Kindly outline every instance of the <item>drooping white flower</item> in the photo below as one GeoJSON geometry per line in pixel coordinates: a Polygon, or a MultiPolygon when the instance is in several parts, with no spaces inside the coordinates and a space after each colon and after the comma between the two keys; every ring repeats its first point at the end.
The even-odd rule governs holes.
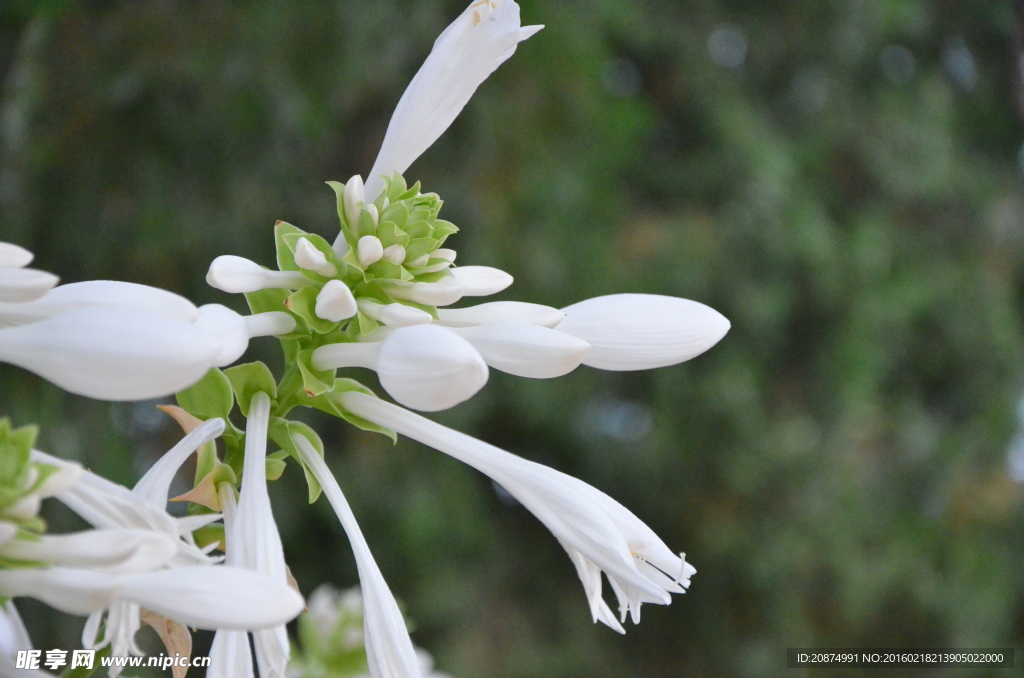
{"type": "Polygon", "coordinates": [[[76,309],[94,306],[116,306],[135,309],[176,319],[186,323],[193,323],[198,315],[198,309],[188,300],[178,295],[158,288],[126,282],[99,280],[67,284],[56,287],[41,297],[32,301],[20,303],[0,303],[0,327],[18,325],[34,322],[76,309]]]}
{"type": "Polygon", "coordinates": [[[292,439],[303,462],[320,484],[326,497],[335,511],[349,539],[357,564],[362,592],[364,621],[364,638],[370,672],[373,678],[421,678],[420,663],[400,610],[372,555],[349,505],[336,480],[323,459],[304,436],[293,434],[292,439]]]}
{"type": "Polygon", "coordinates": [[[676,556],[652,530],[627,509],[607,495],[579,480],[550,468],[518,457],[488,444],[442,426],[413,413],[365,394],[352,392],[341,395],[342,405],[354,414],[408,436],[469,464],[495,480],[535,515],[559,540],[575,564],[589,601],[593,618],[622,633],[624,631],[601,596],[601,571],[605,573],[619,601],[621,621],[629,614],[639,623],[641,603],[670,604],[670,593],[684,593],[695,570],[682,557],[676,556]]]}
{"type": "Polygon", "coordinates": [[[489,366],[517,376],[532,378],[554,378],[571,372],[584,360],[591,347],[588,343],[573,336],[551,329],[531,324],[507,322],[492,322],[474,326],[452,330],[475,347],[489,366]]]}
{"type": "Polygon", "coordinates": [[[383,188],[382,176],[396,171],[401,174],[448,128],[479,86],[497,67],[514,53],[518,43],[539,31],[543,26],[521,27],[518,5],[512,0],[475,0],[436,40],[432,50],[401,98],[391,119],[383,144],[365,185],[365,196],[372,202],[383,188]]]}
{"type": "Polygon", "coordinates": [[[489,374],[487,366],[480,354],[470,343],[450,330],[433,324],[425,324],[399,328],[389,332],[384,341],[329,344],[314,350],[312,364],[318,369],[358,366],[376,370],[382,386],[395,400],[409,407],[424,411],[436,411],[449,408],[471,397],[486,384],[489,374]]]}
{"type": "Polygon", "coordinates": [[[581,338],[593,347],[582,364],[606,370],[621,371],[650,369],[672,365],[694,358],[715,345],[730,329],[730,322],[714,309],[691,300],[650,294],[616,294],[589,299],[562,309],[566,317],[556,326],[556,330],[581,338]]]}
{"type": "Polygon", "coordinates": [[[537,304],[513,301],[498,301],[485,303],[458,309],[438,309],[438,324],[456,328],[473,326],[491,322],[509,322],[530,324],[553,329],[566,315],[557,309],[537,304]]]}

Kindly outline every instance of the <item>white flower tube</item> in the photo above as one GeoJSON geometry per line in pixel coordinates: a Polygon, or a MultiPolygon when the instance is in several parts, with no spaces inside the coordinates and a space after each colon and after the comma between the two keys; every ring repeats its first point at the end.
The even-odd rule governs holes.
{"type": "Polygon", "coordinates": [[[100,399],[120,401],[155,398],[176,392],[193,384],[206,374],[222,350],[222,343],[217,337],[194,326],[174,319],[133,309],[113,307],[89,307],[68,312],[34,323],[0,330],[0,360],[21,366],[49,380],[68,391],[100,399]]]}
{"type": "Polygon", "coordinates": [[[370,673],[375,678],[421,678],[420,664],[400,610],[372,555],[349,505],[335,479],[323,459],[304,436],[293,434],[292,439],[305,466],[319,482],[328,500],[335,511],[349,539],[356,561],[362,590],[365,644],[370,673]]]}
{"type": "Polygon", "coordinates": [[[300,272],[268,270],[245,258],[232,255],[222,255],[212,261],[206,277],[207,283],[213,287],[229,293],[246,293],[271,288],[296,289],[310,285],[300,272]]]}
{"type": "MultiPolygon", "coordinates": [[[[287,588],[287,573],[281,541],[272,512],[266,481],[266,451],[270,404],[269,396],[261,391],[252,398],[246,426],[245,452],[239,502],[229,538],[230,548],[236,551],[231,559],[239,566],[256,572],[287,588]]],[[[283,624],[254,633],[254,643],[261,678],[283,678],[289,655],[289,644],[286,630],[283,624]]]]}
{"type": "Polygon", "coordinates": [[[479,352],[489,366],[517,376],[541,379],[559,377],[577,368],[590,350],[590,345],[578,338],[547,328],[529,324],[505,322],[494,322],[452,330],[470,342],[479,352]]]}
{"type": "Polygon", "coordinates": [[[409,407],[423,411],[438,411],[452,407],[470,398],[486,384],[489,374],[487,366],[480,354],[470,343],[450,330],[433,324],[397,328],[390,332],[382,342],[330,344],[316,349],[312,357],[313,366],[320,370],[351,366],[366,367],[376,371],[382,386],[395,400],[409,407]]]}
{"type": "Polygon", "coordinates": [[[510,322],[531,324],[553,329],[566,316],[559,310],[542,305],[515,301],[500,301],[480,304],[470,307],[455,309],[438,309],[438,319],[435,323],[454,328],[467,327],[492,322],[510,322]]]}
{"type": "Polygon", "coordinates": [[[0,268],[22,268],[28,265],[32,261],[34,257],[33,253],[24,248],[14,244],[0,241],[0,268]]]}
{"type": "Polygon", "coordinates": [[[627,509],[607,495],[579,480],[550,468],[518,457],[488,444],[442,426],[413,413],[365,394],[350,392],[340,396],[343,406],[356,415],[424,443],[472,466],[495,480],[535,515],[559,540],[575,564],[588,598],[594,620],[603,622],[619,632],[624,632],[601,596],[601,570],[606,574],[619,601],[622,622],[629,613],[638,624],[641,603],[670,604],[670,593],[684,593],[695,570],[681,557],[677,557],[652,530],[627,509]]]}
{"type": "Polygon", "coordinates": [[[35,269],[21,268],[0,268],[0,302],[27,302],[39,298],[48,292],[59,282],[59,278],[51,273],[35,269]]]}
{"type": "Polygon", "coordinates": [[[88,569],[112,574],[146,572],[161,568],[177,554],[176,540],[156,532],[145,530],[108,529],[104,530],[91,530],[70,534],[44,535],[37,540],[15,539],[0,548],[0,557],[15,560],[44,562],[63,567],[88,569]]]}
{"type": "Polygon", "coordinates": [[[472,3],[436,40],[432,50],[401,98],[392,117],[379,154],[366,182],[365,194],[371,202],[383,188],[382,176],[396,171],[402,173],[448,128],[482,82],[503,62],[513,54],[518,43],[540,30],[542,26],[521,27],[518,5],[512,0],[480,0],[472,3]]]}
{"type": "Polygon", "coordinates": [[[464,296],[487,296],[498,293],[511,285],[514,280],[511,275],[499,269],[485,266],[463,266],[451,269],[452,276],[466,286],[464,296]]]}
{"type": "Polygon", "coordinates": [[[465,283],[453,276],[447,276],[442,281],[428,283],[422,282],[388,281],[384,286],[385,292],[394,299],[434,306],[445,306],[456,302],[466,294],[467,287],[465,283]]]}
{"type": "Polygon", "coordinates": [[[117,306],[136,309],[176,319],[186,323],[194,322],[199,312],[192,302],[178,295],[158,288],[126,282],[98,280],[75,283],[58,286],[36,300],[22,303],[0,303],[0,326],[10,326],[34,322],[79,308],[94,306],[117,306]]]}
{"type": "Polygon", "coordinates": [[[361,299],[358,303],[358,309],[369,317],[391,327],[401,327],[430,323],[434,320],[429,313],[420,309],[400,303],[382,304],[366,299],[361,299]]]}
{"type": "Polygon", "coordinates": [[[288,586],[249,570],[225,566],[205,567],[199,566],[161,570],[139,574],[112,574],[56,567],[43,569],[0,570],[0,594],[10,597],[31,596],[69,614],[86,615],[121,601],[129,601],[157,614],[199,629],[266,629],[278,626],[294,618],[303,610],[303,598],[288,586]]]}
{"type": "Polygon", "coordinates": [[[696,357],[716,344],[730,329],[730,322],[714,309],[694,301],[672,297],[644,294],[616,294],[589,299],[562,309],[566,316],[556,329],[587,341],[593,348],[582,364],[605,370],[620,371],[652,369],[676,364],[696,357]]]}

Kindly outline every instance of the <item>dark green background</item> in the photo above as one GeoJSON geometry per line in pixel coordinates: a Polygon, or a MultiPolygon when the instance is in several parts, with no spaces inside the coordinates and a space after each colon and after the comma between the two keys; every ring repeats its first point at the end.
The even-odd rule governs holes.
{"type": "MultiPolygon", "coordinates": [[[[591,482],[632,509],[699,569],[690,592],[666,607],[645,606],[643,622],[623,637],[592,623],[574,568],[553,538],[523,508],[502,501],[486,478],[434,451],[312,418],[384,573],[416,624],[415,638],[455,678],[803,675],[784,668],[786,647],[1019,646],[1024,628],[1024,524],[1020,488],[1007,474],[1006,451],[1017,429],[1021,394],[1024,225],[1013,3],[992,1],[856,0],[695,2],[523,1],[524,22],[547,25],[486,83],[450,130],[406,174],[446,199],[443,215],[464,229],[450,241],[462,262],[499,266],[517,279],[502,297],[559,306],[611,292],[649,292],[698,299],[730,317],[734,328],[716,348],[690,363],[657,371],[617,374],[583,368],[555,381],[530,381],[495,372],[479,396],[435,419],[591,482]],[[737,70],[720,67],[709,57],[708,35],[725,22],[747,35],[746,62],[737,70]],[[916,66],[905,82],[885,75],[883,48],[909,48],[916,66]],[[949,64],[966,50],[974,61],[975,83],[949,64]]],[[[460,2],[0,2],[0,237],[37,251],[37,265],[70,281],[109,278],[149,284],[241,309],[240,300],[205,286],[204,269],[220,253],[273,262],[272,224],[279,218],[332,238],[337,228],[333,194],[322,182],[369,171],[395,103],[440,31],[463,8],[460,2]]],[[[0,369],[0,411],[43,427],[40,446],[129,484],[179,435],[151,405],[103,404],[67,395],[17,368],[0,369]]],[[[307,593],[320,582],[357,583],[350,550],[326,504],[307,507],[301,474],[292,466],[271,490],[290,565],[307,593]]],[[[30,602],[22,605],[38,647],[76,647],[81,622],[30,602]]],[[[247,355],[278,365],[276,342],[262,338],[247,355]]],[[[64,512],[50,509],[54,530],[75,526],[64,512]]]]}

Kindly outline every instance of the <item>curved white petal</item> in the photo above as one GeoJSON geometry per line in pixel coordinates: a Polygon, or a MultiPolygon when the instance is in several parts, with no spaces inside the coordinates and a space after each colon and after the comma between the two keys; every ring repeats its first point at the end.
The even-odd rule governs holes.
{"type": "Polygon", "coordinates": [[[199,312],[193,303],[178,295],[158,288],[126,282],[98,280],[74,283],[57,286],[40,298],[24,303],[0,303],[0,326],[11,326],[36,321],[75,309],[92,306],[117,306],[136,309],[173,318],[191,324],[196,318],[199,312]]]}
{"type": "Polygon", "coordinates": [[[450,269],[452,276],[466,286],[464,296],[488,296],[499,292],[509,287],[515,281],[511,275],[499,269],[485,266],[462,266],[450,269]]]}
{"type": "Polygon", "coordinates": [[[59,282],[59,278],[51,273],[34,269],[22,268],[0,268],[0,302],[27,302],[41,297],[53,288],[59,282]]]}
{"type": "Polygon", "coordinates": [[[386,293],[394,299],[434,306],[445,306],[456,302],[466,294],[466,284],[452,276],[447,276],[441,281],[428,283],[424,282],[418,282],[388,281],[383,285],[386,293]]]}
{"type": "Polygon", "coordinates": [[[480,85],[499,65],[513,54],[519,41],[526,38],[541,27],[529,27],[525,32],[521,29],[519,7],[513,0],[486,0],[473,2],[436,40],[432,50],[401,98],[390,121],[382,147],[366,182],[365,195],[372,202],[384,187],[380,176],[397,172],[402,173],[446,130],[480,85]]]}
{"type": "Polygon", "coordinates": [[[680,363],[699,355],[713,346],[729,331],[730,323],[724,316],[704,304],[681,298],[644,294],[617,294],[590,299],[562,309],[566,316],[556,329],[587,341],[593,347],[583,364],[601,369],[619,371],[652,369],[680,363]]]}
{"type": "Polygon", "coordinates": [[[207,678],[253,678],[253,672],[252,651],[250,647],[248,633],[241,631],[218,631],[215,635],[210,651],[210,665],[206,672],[207,678]]]}
{"type": "Polygon", "coordinates": [[[141,530],[109,530],[90,530],[71,534],[45,535],[37,540],[15,539],[0,548],[0,556],[7,559],[45,562],[63,567],[88,569],[111,573],[130,573],[151,571],[166,565],[177,552],[176,540],[157,532],[141,530]]]}
{"type": "Polygon", "coordinates": [[[553,329],[566,315],[557,309],[537,304],[513,301],[498,301],[485,303],[458,309],[438,309],[438,319],[435,323],[450,327],[467,327],[492,322],[511,322],[531,324],[553,329]]]}
{"type": "Polygon", "coordinates": [[[381,344],[376,369],[382,387],[399,403],[420,411],[438,411],[452,407],[472,397],[486,384],[489,375],[487,366],[477,350],[467,341],[450,330],[431,324],[398,328],[391,332],[381,344]]]}
{"type": "Polygon", "coordinates": [[[580,365],[590,349],[589,344],[573,336],[540,326],[508,322],[493,322],[471,327],[452,330],[470,342],[479,352],[489,366],[517,376],[540,379],[558,377],[570,372],[580,365]]]}
{"type": "Polygon", "coordinates": [[[132,309],[113,307],[89,307],[68,312],[35,323],[0,330],[0,359],[32,371],[70,392],[99,399],[121,401],[149,399],[164,396],[186,388],[204,376],[221,350],[220,342],[208,333],[181,321],[132,309]]]}
{"type": "Polygon", "coordinates": [[[353,548],[362,588],[365,645],[371,675],[375,678],[419,678],[421,674],[419,661],[400,610],[376,563],[347,501],[325,462],[304,436],[293,436],[293,440],[305,465],[319,482],[325,495],[337,514],[353,548]]]}
{"type": "Polygon", "coordinates": [[[185,436],[156,462],[136,484],[132,491],[136,495],[145,499],[155,506],[164,507],[168,500],[169,489],[175,475],[181,466],[196,449],[220,436],[225,428],[224,419],[214,418],[205,422],[185,436]]]}
{"type": "Polygon", "coordinates": [[[22,268],[28,265],[32,261],[34,257],[33,253],[26,249],[17,245],[6,242],[0,242],[0,268],[22,268]]]}

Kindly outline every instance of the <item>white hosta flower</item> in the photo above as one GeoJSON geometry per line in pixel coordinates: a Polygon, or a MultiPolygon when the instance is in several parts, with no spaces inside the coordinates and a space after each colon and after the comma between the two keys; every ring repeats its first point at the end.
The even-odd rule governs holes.
{"type": "Polygon", "coordinates": [[[279,288],[296,290],[309,284],[301,273],[289,271],[274,271],[263,268],[251,260],[232,255],[222,255],[212,261],[205,280],[213,287],[229,293],[246,293],[271,288],[279,288]]]}
{"type": "Polygon", "coordinates": [[[14,244],[0,241],[0,268],[22,268],[28,265],[32,261],[34,257],[33,253],[24,248],[14,244]]]}
{"type": "Polygon", "coordinates": [[[12,560],[43,562],[62,567],[85,569],[115,574],[151,571],[162,567],[177,554],[177,540],[156,532],[145,530],[108,529],[104,530],[91,530],[70,534],[44,535],[36,539],[13,539],[0,548],[0,557],[12,560]]]}
{"type": "Polygon", "coordinates": [[[35,269],[23,268],[0,268],[0,302],[27,302],[41,297],[58,284],[59,278],[51,273],[35,269]]]}
{"type": "Polygon", "coordinates": [[[348,286],[340,280],[335,279],[327,282],[317,295],[315,306],[315,313],[320,318],[334,322],[338,322],[355,316],[358,309],[356,300],[348,286]]]}
{"type": "Polygon", "coordinates": [[[60,568],[0,570],[0,594],[10,597],[31,596],[69,614],[86,615],[122,602],[128,602],[189,626],[202,629],[265,629],[275,627],[297,616],[303,608],[302,597],[286,585],[274,582],[267,577],[245,569],[223,566],[208,567],[197,566],[161,570],[138,574],[109,574],[87,570],[60,568]]]}
{"type": "Polygon", "coordinates": [[[535,515],[559,540],[575,564],[589,600],[593,618],[620,632],[622,628],[601,596],[601,571],[606,574],[619,601],[621,620],[629,613],[638,624],[641,603],[670,604],[670,593],[684,593],[695,569],[671,551],[653,531],[627,509],[607,495],[579,480],[550,468],[518,457],[488,444],[442,426],[413,413],[365,394],[350,392],[341,396],[343,406],[358,416],[408,436],[469,464],[495,480],[535,515]]]}
{"type": "Polygon", "coordinates": [[[367,267],[382,259],[384,254],[384,249],[382,243],[376,236],[371,235],[367,235],[360,238],[357,243],[357,256],[360,266],[367,267]]]}
{"type": "Polygon", "coordinates": [[[99,280],[67,284],[56,287],[38,299],[22,303],[0,303],[0,327],[24,324],[34,322],[76,309],[94,306],[116,306],[135,309],[176,319],[186,323],[195,322],[199,311],[192,302],[178,295],[158,288],[126,282],[99,280]]]}
{"type": "Polygon", "coordinates": [[[562,309],[566,316],[555,329],[586,340],[593,347],[582,364],[605,370],[621,371],[650,369],[672,365],[694,358],[715,345],[730,329],[730,322],[714,309],[691,300],[650,294],[616,294],[586,300],[562,309]]]}
{"type": "Polygon", "coordinates": [[[220,349],[214,358],[213,367],[220,367],[229,365],[241,357],[248,347],[249,341],[252,337],[285,334],[294,330],[296,326],[295,318],[285,312],[271,312],[243,316],[232,310],[219,304],[208,304],[198,308],[198,316],[193,326],[219,339],[220,349]]]}
{"type": "Polygon", "coordinates": [[[449,408],[470,398],[487,383],[489,369],[478,351],[467,341],[450,330],[433,324],[423,324],[395,329],[381,342],[342,343],[326,345],[315,350],[312,359],[314,367],[322,370],[349,366],[365,367],[376,371],[382,387],[397,401],[408,407],[424,411],[437,411],[449,408]]]}
{"type": "Polygon", "coordinates": [[[467,287],[463,296],[487,296],[498,293],[511,285],[514,280],[511,275],[496,268],[484,266],[463,266],[451,269],[452,276],[467,287]]]}
{"type": "Polygon", "coordinates": [[[402,173],[448,128],[482,82],[503,62],[513,54],[518,43],[539,31],[543,26],[521,27],[518,5],[512,0],[479,0],[472,3],[436,40],[432,50],[401,98],[392,117],[379,154],[366,182],[365,193],[371,202],[383,188],[381,177],[396,171],[402,173]]]}
{"type": "Polygon", "coordinates": [[[529,378],[553,378],[567,374],[579,366],[590,350],[590,345],[581,339],[547,328],[529,324],[508,322],[493,322],[452,330],[470,342],[479,352],[489,366],[514,375],[529,378]]]}
{"type": "Polygon", "coordinates": [[[383,305],[368,299],[361,299],[358,303],[358,308],[363,314],[388,326],[393,328],[424,324],[430,324],[434,318],[427,312],[405,304],[393,303],[383,305]]]}
{"type": "Polygon", "coordinates": [[[292,438],[303,462],[320,484],[326,497],[335,511],[349,539],[356,561],[363,595],[364,637],[370,673],[375,678],[421,678],[420,664],[400,610],[372,555],[349,505],[335,479],[323,459],[304,436],[294,434],[292,438]]]}
{"type": "Polygon", "coordinates": [[[438,317],[437,324],[455,328],[468,327],[493,322],[509,322],[530,324],[554,329],[566,316],[557,309],[537,304],[513,301],[499,301],[486,303],[460,309],[438,309],[438,317]]]}
{"type": "Polygon", "coordinates": [[[456,302],[466,294],[466,284],[453,276],[449,276],[438,282],[410,282],[390,280],[383,284],[388,295],[395,299],[433,306],[445,306],[456,302]]]}

